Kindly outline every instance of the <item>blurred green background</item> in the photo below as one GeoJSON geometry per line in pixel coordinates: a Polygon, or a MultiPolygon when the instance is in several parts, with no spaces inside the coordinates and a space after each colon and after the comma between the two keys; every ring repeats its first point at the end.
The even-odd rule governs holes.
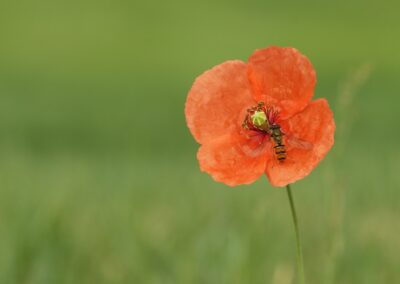
{"type": "Polygon", "coordinates": [[[215,65],[229,59],[246,59],[255,49],[270,45],[293,46],[309,57],[317,70],[318,82],[315,97],[327,97],[334,111],[337,124],[336,145],[327,157],[310,176],[293,186],[303,237],[306,272],[309,283],[397,283],[400,279],[400,176],[399,89],[400,43],[399,2],[342,1],[146,1],[107,0],[39,1],[0,1],[0,283],[267,283],[280,284],[295,283],[296,278],[294,233],[285,190],[271,187],[264,177],[251,186],[232,188],[216,183],[207,175],[200,172],[195,156],[198,147],[186,127],[183,111],[186,95],[195,77],[215,65]]]}

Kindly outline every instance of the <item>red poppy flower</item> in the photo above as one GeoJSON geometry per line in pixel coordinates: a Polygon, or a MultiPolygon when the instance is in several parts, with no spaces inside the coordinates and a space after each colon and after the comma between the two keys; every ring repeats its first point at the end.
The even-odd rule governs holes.
{"type": "Polygon", "coordinates": [[[256,50],[250,57],[247,63],[237,60],[227,61],[205,72],[196,79],[188,95],[185,108],[185,113],[188,127],[195,139],[201,146],[197,154],[201,170],[207,172],[216,180],[231,186],[252,183],[265,173],[273,186],[284,186],[307,176],[329,151],[334,142],[335,125],[332,113],[325,98],[311,101],[316,81],[315,72],[309,60],[294,48],[269,47],[264,49],[256,50]]]}

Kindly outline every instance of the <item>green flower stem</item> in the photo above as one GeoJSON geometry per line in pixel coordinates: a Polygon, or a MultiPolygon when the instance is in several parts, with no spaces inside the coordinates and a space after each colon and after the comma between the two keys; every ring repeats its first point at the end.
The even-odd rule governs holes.
{"type": "Polygon", "coordinates": [[[290,205],[293,221],[295,232],[296,237],[297,253],[297,259],[298,273],[299,283],[304,284],[305,284],[305,278],[303,260],[302,249],[300,237],[298,221],[294,203],[293,195],[292,194],[290,185],[288,184],[286,187],[288,197],[290,205]]]}

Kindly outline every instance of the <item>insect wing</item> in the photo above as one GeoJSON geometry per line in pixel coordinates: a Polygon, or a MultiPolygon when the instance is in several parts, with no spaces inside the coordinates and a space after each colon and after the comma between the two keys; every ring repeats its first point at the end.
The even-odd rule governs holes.
{"type": "Polygon", "coordinates": [[[293,148],[295,148],[307,150],[311,150],[313,147],[313,145],[309,142],[301,139],[295,138],[296,137],[286,135],[286,141],[287,145],[293,148]]]}

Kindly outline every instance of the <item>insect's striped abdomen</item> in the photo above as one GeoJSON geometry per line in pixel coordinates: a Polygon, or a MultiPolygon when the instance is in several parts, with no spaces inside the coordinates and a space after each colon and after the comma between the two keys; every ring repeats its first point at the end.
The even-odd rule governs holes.
{"type": "Polygon", "coordinates": [[[274,149],[276,156],[279,161],[283,161],[286,159],[287,155],[285,145],[283,144],[282,137],[282,133],[280,129],[280,126],[276,124],[275,124],[271,126],[271,137],[274,142],[274,149]]]}

